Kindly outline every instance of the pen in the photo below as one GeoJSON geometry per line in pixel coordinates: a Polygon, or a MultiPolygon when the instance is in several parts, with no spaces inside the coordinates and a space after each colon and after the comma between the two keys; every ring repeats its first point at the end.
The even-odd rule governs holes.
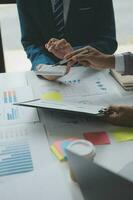
{"type": "MultiPolygon", "coordinates": [[[[62,65],[67,64],[67,62],[71,60],[70,58],[68,59],[64,59],[52,65],[52,67],[54,67],[58,65],[62,65]]],[[[84,55],[86,53],[88,53],[88,49],[87,49],[83,51],[84,55]]]]}
{"type": "Polygon", "coordinates": [[[58,65],[62,65],[67,64],[67,62],[70,60],[64,59],[52,65],[52,67],[54,67],[58,65]]]}

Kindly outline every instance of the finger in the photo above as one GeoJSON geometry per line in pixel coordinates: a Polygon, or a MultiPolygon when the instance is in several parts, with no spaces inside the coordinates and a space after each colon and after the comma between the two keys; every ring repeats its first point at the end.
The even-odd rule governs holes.
{"type": "Polygon", "coordinates": [[[80,60],[79,64],[81,64],[81,65],[86,67],[90,67],[91,65],[88,61],[84,61],[80,60]]]}
{"type": "Polygon", "coordinates": [[[71,45],[69,44],[71,43],[67,43],[64,45],[64,49],[69,49],[70,52],[70,50],[73,51],[73,49],[71,45]]]}
{"type": "Polygon", "coordinates": [[[64,47],[67,43],[68,42],[64,39],[60,39],[62,40],[59,40],[56,44],[55,48],[57,49],[61,48],[65,48],[64,47]]]}
{"type": "Polygon", "coordinates": [[[118,124],[120,118],[119,114],[118,114],[115,112],[112,113],[105,116],[106,121],[109,122],[113,124],[118,124]]]}
{"type": "Polygon", "coordinates": [[[48,44],[47,43],[44,45],[46,49],[48,48],[48,44]]]}
{"type": "Polygon", "coordinates": [[[56,41],[52,43],[51,44],[48,48],[48,51],[54,53],[58,52],[57,51],[56,47],[55,49],[57,41],[56,43],[56,41]]]}
{"type": "Polygon", "coordinates": [[[47,43],[47,46],[50,46],[52,42],[51,41],[50,39],[47,43]]]}
{"type": "Polygon", "coordinates": [[[67,66],[70,66],[71,67],[78,62],[80,64],[83,66],[90,67],[91,66],[90,62],[86,61],[83,59],[84,60],[80,59],[79,61],[75,58],[77,57],[73,57],[73,59],[70,59],[68,63],[67,62],[67,66]]]}
{"type": "Polygon", "coordinates": [[[109,106],[108,111],[109,112],[117,112],[117,113],[121,111],[121,106],[113,105],[111,106],[109,106]]]}
{"type": "Polygon", "coordinates": [[[48,50],[48,47],[49,49],[51,45],[55,44],[56,41],[57,43],[58,39],[54,38],[51,38],[46,45],[48,50]]]}
{"type": "Polygon", "coordinates": [[[48,43],[49,44],[59,41],[59,39],[53,38],[51,38],[48,43]]]}
{"type": "Polygon", "coordinates": [[[132,108],[133,110],[133,107],[129,106],[121,105],[119,107],[120,110],[125,112],[126,111],[127,112],[131,110],[132,108]]]}
{"type": "Polygon", "coordinates": [[[70,59],[69,59],[68,63],[73,63],[74,64],[78,62],[77,58],[78,57],[74,56],[70,59]]]}
{"type": "Polygon", "coordinates": [[[81,49],[76,50],[71,53],[65,55],[65,58],[68,59],[82,52],[83,54],[83,52],[87,52],[87,49],[83,48],[81,49]]]}
{"type": "Polygon", "coordinates": [[[82,55],[81,53],[79,54],[78,54],[72,57],[72,59],[76,60],[77,62],[81,64],[85,64],[87,67],[89,65],[90,67],[90,63],[88,58],[90,57],[87,55],[82,55]]]}
{"type": "Polygon", "coordinates": [[[72,52],[72,53],[67,54],[65,57],[67,59],[75,55],[80,53],[85,54],[87,54],[93,50],[97,51],[97,50],[90,46],[86,46],[86,47],[81,48],[72,52]]]}
{"type": "Polygon", "coordinates": [[[72,67],[73,65],[77,63],[75,60],[70,60],[67,64],[68,67],[72,67]]]}
{"type": "Polygon", "coordinates": [[[74,64],[78,62],[82,62],[87,61],[85,56],[82,55],[82,54],[78,54],[76,55],[71,58],[70,58],[68,63],[71,64],[69,63],[74,64]]]}
{"type": "Polygon", "coordinates": [[[67,65],[66,72],[65,74],[69,73],[69,72],[71,68],[72,67],[67,65]]]}
{"type": "Polygon", "coordinates": [[[51,48],[53,44],[51,43],[52,44],[48,43],[50,44],[47,43],[45,46],[45,47],[47,50],[51,48]]]}
{"type": "Polygon", "coordinates": [[[55,51],[55,45],[51,45],[48,49],[49,52],[54,53],[55,51]]]}
{"type": "Polygon", "coordinates": [[[76,61],[77,59],[77,62],[82,63],[80,62],[84,62],[88,63],[86,62],[90,63],[90,61],[89,56],[85,54],[80,53],[72,57],[73,60],[73,57],[76,61]]]}

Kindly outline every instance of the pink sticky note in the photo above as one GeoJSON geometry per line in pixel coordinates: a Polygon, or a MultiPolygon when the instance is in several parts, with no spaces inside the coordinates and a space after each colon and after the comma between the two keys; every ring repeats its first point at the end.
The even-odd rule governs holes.
{"type": "Polygon", "coordinates": [[[62,152],[61,145],[62,141],[57,141],[53,143],[55,144],[54,145],[59,152],[63,155],[63,150],[62,152]]]}
{"type": "Polygon", "coordinates": [[[108,136],[106,132],[104,131],[101,131],[97,132],[87,132],[83,134],[84,138],[89,141],[93,143],[95,145],[110,144],[110,141],[108,136]]]}

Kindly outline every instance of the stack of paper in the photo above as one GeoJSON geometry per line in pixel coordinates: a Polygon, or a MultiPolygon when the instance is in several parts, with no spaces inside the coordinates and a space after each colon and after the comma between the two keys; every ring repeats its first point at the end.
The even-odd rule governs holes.
{"type": "Polygon", "coordinates": [[[133,75],[123,75],[119,73],[114,70],[111,70],[111,73],[114,78],[120,83],[125,90],[133,90],[133,75]]]}
{"type": "Polygon", "coordinates": [[[54,144],[50,146],[51,150],[57,158],[58,160],[62,161],[67,160],[67,156],[66,155],[65,150],[71,142],[72,142],[78,139],[79,138],[69,138],[65,140],[59,140],[53,143],[54,144]]]}

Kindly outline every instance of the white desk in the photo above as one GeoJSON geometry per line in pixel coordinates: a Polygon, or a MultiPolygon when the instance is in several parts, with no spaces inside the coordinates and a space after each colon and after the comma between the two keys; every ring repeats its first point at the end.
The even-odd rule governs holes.
{"type": "MultiPolygon", "coordinates": [[[[110,137],[111,143],[110,145],[106,145],[96,146],[96,154],[95,161],[109,169],[113,171],[118,172],[127,164],[133,161],[133,159],[131,153],[129,153],[133,151],[133,141],[120,143],[115,142],[110,133],[111,132],[110,130],[116,129],[116,127],[99,121],[90,120],[86,122],[86,120],[84,120],[80,122],[71,124],[69,122],[67,127],[65,123],[64,123],[66,114],[58,113],[53,112],[49,114],[51,112],[41,111],[41,118],[44,123],[48,133],[48,134],[52,136],[48,139],[50,143],[57,139],[62,139],[73,136],[82,137],[81,134],[87,131],[96,131],[103,130],[108,132],[110,137]]],[[[121,98],[125,99],[124,103],[126,103],[127,99],[125,98],[128,97],[128,96],[132,98],[133,92],[133,91],[127,92],[121,88],[121,87],[107,72],[106,75],[109,81],[113,82],[112,83],[113,85],[114,83],[120,92],[120,94],[121,98]]],[[[42,84],[42,80],[37,79],[34,75],[34,74],[29,73],[31,74],[26,73],[28,74],[27,76],[29,80],[29,84],[32,85],[35,95],[37,94],[36,87],[33,87],[38,84],[42,84]]],[[[115,96],[111,103],[117,103],[115,96]]],[[[128,105],[133,104],[133,100],[131,98],[131,100],[128,104],[127,102],[128,105]]]]}
{"type": "MultiPolygon", "coordinates": [[[[117,172],[123,168],[127,164],[133,160],[132,154],[133,150],[133,141],[120,143],[116,143],[111,137],[110,130],[115,128],[115,127],[96,120],[88,120],[88,121],[84,118],[77,123],[73,124],[69,123],[67,127],[62,121],[66,116],[62,113],[58,113],[50,114],[50,112],[42,110],[39,110],[39,113],[41,121],[44,125],[45,129],[44,133],[52,136],[48,138],[50,144],[54,139],[65,138],[71,136],[81,137],[82,133],[88,131],[92,131],[103,130],[108,132],[110,137],[111,143],[110,145],[106,145],[96,146],[96,154],[95,161],[113,171],[117,172]],[[56,125],[60,123],[60,127],[56,125]]],[[[56,159],[50,151],[46,144],[45,150],[46,148],[46,155],[44,155],[45,159],[50,156],[50,162],[46,164],[52,168],[52,174],[47,175],[46,179],[47,178],[51,179],[51,177],[57,174],[60,176],[59,179],[56,176],[56,180],[58,180],[57,188],[51,187],[51,193],[54,194],[55,190],[61,194],[60,196],[63,197],[63,200],[81,200],[83,199],[82,195],[77,185],[71,181],[68,168],[67,163],[62,163],[56,160],[56,159]],[[58,174],[61,173],[61,176],[58,174]]],[[[35,77],[34,72],[24,72],[22,76],[19,83],[19,78],[16,83],[16,84],[20,86],[25,85],[25,80],[21,81],[24,74],[26,77],[26,81],[27,85],[31,85],[36,97],[36,87],[33,86],[43,81],[35,77]]],[[[117,85],[120,90],[121,96],[133,95],[133,92],[125,92],[107,73],[108,80],[113,81],[112,83],[117,85]]],[[[42,192],[36,190],[34,196],[33,200],[39,199],[40,200],[47,199],[42,192]]],[[[18,197],[14,194],[14,200],[22,200],[17,192],[18,197]]],[[[33,189],[31,185],[32,180],[30,180],[30,184],[26,183],[29,190],[33,189]]],[[[6,77],[2,73],[0,76],[0,80],[1,84],[4,81],[3,76],[6,77]]],[[[25,193],[25,200],[29,200],[33,195],[27,197],[25,193]]],[[[10,81],[10,87],[12,87],[11,84],[15,85],[15,78],[13,82],[10,81]]],[[[2,200],[9,200],[6,195],[5,199],[2,195],[2,200]]],[[[45,137],[44,145],[47,143],[47,138],[45,137]]],[[[21,180],[16,182],[17,184],[21,184],[21,180]]],[[[13,77],[12,75],[8,74],[7,77],[13,77]]],[[[38,184],[41,179],[38,180],[38,184]]],[[[62,200],[61,198],[57,200],[62,200]]],[[[50,185],[47,186],[50,187],[50,185]]],[[[34,186],[34,181],[33,184],[34,186]]],[[[48,199],[51,200],[53,199],[48,199]]]]}

